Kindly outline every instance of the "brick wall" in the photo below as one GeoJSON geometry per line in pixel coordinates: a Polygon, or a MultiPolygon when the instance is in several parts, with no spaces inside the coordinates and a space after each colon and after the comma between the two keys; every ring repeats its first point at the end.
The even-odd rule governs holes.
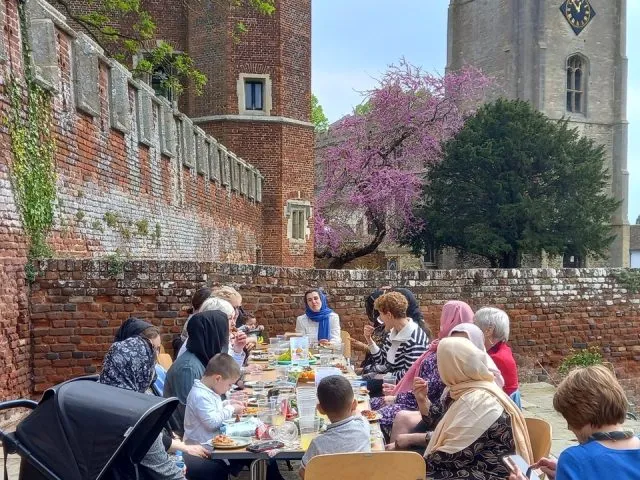
{"type": "Polygon", "coordinates": [[[52,261],[41,264],[42,273],[33,286],[31,299],[34,351],[34,370],[36,390],[40,391],[52,383],[75,375],[96,372],[118,326],[131,315],[142,317],[161,327],[165,346],[179,332],[186,316],[185,310],[194,291],[203,284],[231,284],[239,288],[244,300],[243,305],[275,334],[294,330],[296,317],[303,312],[303,292],[310,286],[322,286],[328,291],[330,305],[340,314],[342,327],[361,340],[365,322],[364,297],[379,285],[406,285],[417,295],[428,323],[435,333],[442,305],[453,298],[467,301],[475,310],[483,306],[495,306],[507,310],[512,321],[511,344],[521,365],[528,367],[538,361],[546,367],[555,367],[571,349],[594,345],[601,347],[605,358],[615,364],[617,373],[630,394],[640,397],[640,294],[632,295],[616,282],[612,270],[600,269],[463,270],[406,272],[383,272],[352,270],[335,271],[187,262],[128,262],[124,273],[116,278],[109,278],[107,262],[89,261],[52,261]]]}

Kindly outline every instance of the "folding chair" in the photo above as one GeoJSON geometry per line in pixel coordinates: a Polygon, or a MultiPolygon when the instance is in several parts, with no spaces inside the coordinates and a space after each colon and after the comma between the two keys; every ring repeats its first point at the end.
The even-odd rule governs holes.
{"type": "Polygon", "coordinates": [[[424,480],[426,476],[426,465],[423,457],[414,452],[397,452],[354,453],[325,455],[313,457],[305,469],[305,480],[323,480],[335,474],[341,480],[386,480],[390,478],[402,480],[424,480]]]}
{"type": "Polygon", "coordinates": [[[552,428],[551,424],[544,420],[536,418],[525,418],[526,423],[532,448],[533,457],[534,463],[544,457],[548,457],[550,453],[552,444],[552,428]]]}

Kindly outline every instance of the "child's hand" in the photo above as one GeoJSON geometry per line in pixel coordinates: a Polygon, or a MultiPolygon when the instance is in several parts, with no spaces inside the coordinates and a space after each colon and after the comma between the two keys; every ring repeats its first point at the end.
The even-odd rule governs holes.
{"type": "Polygon", "coordinates": [[[258,330],[263,331],[264,331],[265,327],[262,325],[258,325],[257,328],[258,330]]]}

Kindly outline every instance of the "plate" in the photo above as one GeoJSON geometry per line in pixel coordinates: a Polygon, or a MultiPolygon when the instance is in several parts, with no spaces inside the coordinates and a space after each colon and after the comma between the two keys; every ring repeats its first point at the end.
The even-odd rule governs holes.
{"type": "Polygon", "coordinates": [[[245,447],[249,445],[252,441],[252,439],[247,437],[229,437],[236,442],[234,445],[221,445],[213,443],[212,439],[207,443],[212,446],[216,449],[223,450],[229,450],[240,449],[245,447]]]}
{"type": "Polygon", "coordinates": [[[360,412],[363,417],[371,423],[374,423],[379,421],[382,419],[382,415],[380,413],[376,412],[374,412],[376,415],[374,419],[374,417],[370,418],[367,417],[362,414],[364,412],[360,412]]]}
{"type": "Polygon", "coordinates": [[[275,382],[271,381],[261,381],[257,380],[255,381],[245,381],[244,383],[245,387],[251,388],[255,388],[256,384],[261,383],[264,387],[265,388],[272,388],[275,384],[275,382]]]}
{"type": "MultiPolygon", "coordinates": [[[[289,360],[278,360],[278,365],[291,365],[291,361],[289,360]]],[[[312,359],[308,361],[310,365],[314,365],[317,363],[317,359],[312,359]]]]}

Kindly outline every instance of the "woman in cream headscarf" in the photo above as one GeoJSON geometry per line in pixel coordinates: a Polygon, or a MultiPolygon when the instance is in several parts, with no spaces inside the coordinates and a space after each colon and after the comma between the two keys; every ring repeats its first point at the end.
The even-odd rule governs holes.
{"type": "Polygon", "coordinates": [[[448,338],[441,341],[437,352],[440,377],[448,388],[452,403],[433,433],[425,453],[429,479],[468,478],[494,480],[507,478],[510,473],[502,461],[503,456],[515,453],[521,456],[530,464],[534,460],[524,418],[515,404],[494,382],[494,378],[487,365],[486,355],[466,339],[458,338],[448,338]]]}

